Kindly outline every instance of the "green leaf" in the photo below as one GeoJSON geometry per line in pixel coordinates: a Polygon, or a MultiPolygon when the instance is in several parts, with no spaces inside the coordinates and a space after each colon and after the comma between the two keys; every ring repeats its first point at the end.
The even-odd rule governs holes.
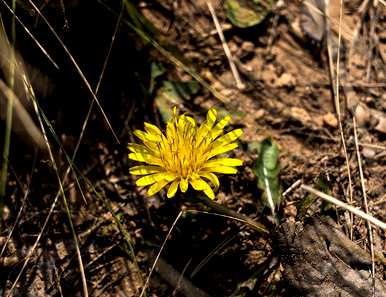
{"type": "Polygon", "coordinates": [[[245,28],[249,27],[254,26],[262,22],[267,15],[272,9],[273,5],[273,0],[226,0],[225,4],[226,14],[229,20],[236,26],[241,28],[245,28]]]}
{"type": "Polygon", "coordinates": [[[163,86],[159,89],[155,98],[155,103],[164,121],[168,120],[172,115],[172,107],[182,105],[183,100],[188,100],[195,94],[200,90],[200,84],[196,81],[189,81],[185,82],[175,81],[164,81],[163,86]]]}
{"type": "Polygon", "coordinates": [[[152,61],[151,66],[150,82],[149,89],[149,93],[152,94],[154,90],[156,83],[157,78],[161,77],[166,71],[166,70],[163,66],[163,65],[152,61]]]}
{"type": "Polygon", "coordinates": [[[275,207],[279,205],[280,201],[281,193],[281,187],[279,177],[280,168],[279,159],[279,150],[277,145],[270,137],[263,140],[260,144],[260,150],[258,159],[256,164],[255,173],[257,177],[257,187],[263,191],[262,199],[264,206],[269,206],[274,214],[275,212],[275,207]]]}

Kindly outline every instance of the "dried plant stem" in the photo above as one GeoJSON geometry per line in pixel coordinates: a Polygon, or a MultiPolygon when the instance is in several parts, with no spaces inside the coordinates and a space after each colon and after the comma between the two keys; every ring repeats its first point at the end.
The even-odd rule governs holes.
{"type": "MultiPolygon", "coordinates": [[[[367,197],[365,184],[363,171],[362,164],[361,155],[359,149],[357,130],[357,126],[355,116],[353,116],[353,121],[354,137],[357,156],[357,159],[360,177],[363,197],[365,210],[366,214],[370,213],[369,212],[367,197]]],[[[370,251],[371,255],[372,265],[372,269],[373,289],[373,295],[375,295],[375,256],[374,251],[373,234],[372,227],[369,221],[368,220],[366,221],[369,234],[370,251]]]]}
{"type": "MultiPolygon", "coordinates": [[[[343,130],[341,113],[340,106],[340,51],[342,36],[341,28],[342,23],[343,11],[343,1],[341,0],[340,3],[339,24],[338,39],[338,43],[336,65],[336,71],[335,75],[333,70],[334,70],[332,41],[329,23],[329,17],[328,8],[326,9],[327,39],[327,46],[330,72],[330,76],[332,81],[334,97],[334,102],[338,120],[339,133],[341,138],[342,145],[344,154],[349,184],[348,189],[349,197],[345,199],[351,204],[353,203],[353,196],[352,181],[349,158],[348,155],[346,142],[343,130]]],[[[350,234],[350,239],[352,239],[353,233],[353,217],[351,213],[350,218],[349,226],[350,234]]]]}
{"type": "Polygon", "coordinates": [[[363,219],[368,221],[374,225],[379,227],[384,230],[386,230],[386,223],[381,221],[366,213],[357,208],[356,208],[333,197],[317,190],[309,186],[305,185],[301,185],[300,187],[308,192],[313,194],[339,207],[341,207],[362,218],[363,219]]]}
{"type": "Polygon", "coordinates": [[[221,42],[230,67],[231,71],[236,83],[236,85],[239,90],[244,90],[245,86],[241,81],[241,79],[236,66],[233,60],[233,58],[227,43],[220,24],[216,14],[212,5],[209,1],[207,1],[207,5],[211,14],[214,23],[221,42]]]}

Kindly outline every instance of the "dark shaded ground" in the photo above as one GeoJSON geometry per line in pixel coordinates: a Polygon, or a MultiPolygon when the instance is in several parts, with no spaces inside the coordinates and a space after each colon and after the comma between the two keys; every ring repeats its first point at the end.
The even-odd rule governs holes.
{"type": "MultiPolygon", "coordinates": [[[[117,136],[119,143],[110,131],[98,106],[94,105],[85,134],[74,162],[78,170],[65,179],[65,188],[80,246],[90,296],[139,296],[154,259],[181,209],[206,209],[181,197],[168,201],[163,193],[148,199],[145,191],[135,187],[134,178],[129,175],[126,144],[134,140],[132,130],[143,127],[144,120],[163,126],[164,106],[177,105],[179,109],[202,119],[208,108],[214,106],[222,113],[233,114],[232,127],[242,127],[245,131],[235,155],[245,160],[245,165],[236,176],[222,176],[218,202],[274,229],[269,209],[263,209],[253,170],[257,156],[256,145],[269,135],[280,145],[281,181],[284,190],[299,179],[345,201],[349,196],[347,171],[334,104],[327,51],[328,42],[314,40],[301,24],[303,15],[299,3],[284,3],[274,8],[260,24],[244,29],[231,26],[220,3],[213,3],[246,89],[237,90],[205,1],[158,1],[135,3],[140,14],[147,18],[141,27],[173,56],[192,68],[220,94],[218,99],[209,88],[201,87],[195,94],[182,99],[162,96],[164,81],[188,82],[193,79],[159,50],[137,35],[125,22],[142,22],[125,8],[98,92],[98,98],[117,136]],[[152,81],[151,66],[154,62],[165,67],[165,72],[152,81]]],[[[288,281],[288,261],[279,258],[290,253],[277,248],[274,234],[262,235],[233,220],[211,215],[187,212],[179,220],[161,255],[160,265],[152,275],[146,296],[190,296],[182,289],[188,283],[213,296],[292,296],[296,282],[288,281]],[[170,278],[176,272],[180,279],[170,278]]],[[[353,183],[353,205],[363,207],[363,199],[355,147],[352,115],[356,116],[370,213],[381,220],[386,221],[386,153],[385,57],[386,59],[385,6],[359,8],[359,3],[352,3],[345,9],[343,37],[341,91],[342,121],[353,183]]],[[[23,2],[17,14],[58,64],[60,69],[55,69],[21,28],[17,29],[16,48],[25,61],[41,107],[58,135],[62,148],[49,135],[61,177],[68,166],[64,152],[72,155],[90,104],[93,98],[62,48],[33,9],[23,2]]],[[[58,183],[48,154],[35,152],[29,141],[13,133],[4,225],[0,238],[0,247],[4,244],[21,208],[25,190],[29,190],[20,218],[0,262],[0,295],[6,295],[12,285],[41,229],[58,190],[58,183]]],[[[41,8],[83,71],[93,89],[97,85],[116,25],[120,6],[111,7],[115,14],[97,2],[69,1],[63,2],[45,1],[41,8]]],[[[40,241],[14,292],[14,296],[81,296],[82,287],[74,243],[63,202],[59,200],[40,241]]],[[[281,221],[291,225],[318,214],[331,217],[349,235],[348,214],[325,204],[304,192],[296,190],[283,198],[278,213],[281,221]],[[303,208],[305,198],[314,198],[308,209],[303,208]]],[[[354,217],[353,240],[366,251],[369,246],[365,221],[354,217]]],[[[380,256],[386,249],[385,231],[374,229],[374,248],[380,256]]],[[[337,34],[336,1],[330,1],[332,36],[337,34]]],[[[384,283],[384,262],[378,260],[376,267],[378,282],[384,283]]],[[[2,5],[1,10],[7,29],[11,17],[2,5]]],[[[367,261],[364,266],[352,268],[369,272],[371,265],[367,261]]],[[[3,120],[0,124],[0,140],[2,145],[4,126],[3,120]]]]}

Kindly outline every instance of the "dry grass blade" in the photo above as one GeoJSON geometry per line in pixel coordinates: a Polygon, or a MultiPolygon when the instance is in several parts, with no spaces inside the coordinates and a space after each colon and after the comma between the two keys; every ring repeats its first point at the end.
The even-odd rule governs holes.
{"type": "Polygon", "coordinates": [[[38,147],[40,149],[45,149],[44,141],[43,136],[41,132],[35,124],[29,114],[13,91],[0,79],[0,91],[5,96],[0,96],[0,114],[1,118],[5,117],[2,111],[6,108],[3,108],[8,105],[9,101],[13,103],[14,113],[13,129],[15,133],[22,137],[24,139],[28,139],[30,143],[32,143],[34,147],[38,147]]]}
{"type": "Polygon", "coordinates": [[[1,0],[4,5],[10,12],[17,21],[36,44],[38,47],[42,52],[48,59],[53,65],[55,68],[59,69],[58,65],[57,64],[40,43],[33,35],[30,31],[19,18],[9,6],[5,0],[1,0]]]}
{"type": "Polygon", "coordinates": [[[76,61],[70,52],[67,47],[46,18],[41,12],[39,8],[36,6],[32,0],[28,0],[28,1],[31,5],[33,8],[43,20],[46,24],[59,43],[62,47],[79,74],[85,85],[92,96],[93,100],[95,101],[99,108],[103,116],[105,121],[113,135],[117,143],[120,143],[119,139],[116,134],[112,126],[97,97],[86,77],[76,61]]]}
{"type": "MultiPolygon", "coordinates": [[[[74,242],[79,264],[79,268],[83,287],[83,295],[87,297],[88,295],[87,283],[84,270],[82,258],[80,250],[79,243],[72,220],[63,185],[63,183],[59,175],[59,172],[46,132],[43,122],[43,118],[46,120],[46,124],[50,127],[49,123],[39,109],[35,98],[33,95],[33,105],[38,118],[50,159],[53,168],[56,174],[57,180],[58,178],[59,189],[41,230],[34,244],[31,248],[26,258],[20,271],[10,289],[7,296],[12,296],[12,293],[16,286],[33,253],[34,252],[47,225],[54,208],[55,208],[58,198],[62,196],[64,204],[68,218],[71,232],[73,236],[74,242]]],[[[32,88],[31,90],[31,94],[34,95],[32,88]]]]}
{"type": "MultiPolygon", "coordinates": [[[[44,223],[40,233],[31,249],[28,254],[21,270],[17,278],[18,279],[24,270],[29,261],[31,257],[33,252],[36,248],[51,216],[52,212],[55,207],[57,203],[58,199],[62,193],[62,188],[60,188],[56,195],[49,212],[44,223]]],[[[64,181],[68,176],[71,170],[74,169],[74,164],[72,163],[77,153],[80,144],[83,138],[84,134],[93,105],[95,100],[92,101],[87,115],[82,126],[81,134],[80,135],[78,141],[71,158],[66,155],[69,163],[69,165],[65,171],[64,175],[61,180],[64,181]]],[[[120,22],[120,18],[118,18],[117,23],[110,46],[109,51],[106,57],[101,73],[95,93],[97,93],[101,82],[103,77],[104,71],[106,67],[111,51],[112,47],[120,22]]],[[[80,269],[82,273],[82,278],[84,290],[84,295],[87,296],[87,292],[86,281],[84,275],[84,271],[82,263],[80,259],[80,269]]],[[[77,244],[76,243],[77,248],[78,258],[80,258],[80,252],[77,244]]],[[[55,131],[52,130],[51,132],[55,137],[55,131]]],[[[54,138],[57,139],[57,137],[54,138]]]]}
{"type": "MultiPolygon", "coordinates": [[[[82,258],[76,233],[73,225],[70,211],[68,205],[61,178],[60,179],[58,168],[52,151],[43,122],[43,119],[46,119],[43,113],[39,109],[33,89],[30,83],[27,74],[23,71],[18,72],[14,72],[20,75],[26,94],[31,101],[39,122],[42,133],[43,139],[49,155],[52,166],[56,174],[58,180],[59,188],[59,193],[55,199],[54,203],[52,205],[41,232],[27,256],[22,268],[19,273],[16,279],[12,285],[9,292],[7,296],[10,296],[15,288],[19,280],[21,275],[25,268],[33,252],[34,251],[47,224],[50,216],[57,202],[57,198],[61,195],[65,206],[72,234],[73,234],[74,242],[78,258],[79,266],[83,288],[83,292],[84,296],[88,296],[87,284],[83,266],[82,258]]],[[[50,123],[46,120],[46,124],[50,127],[50,123]]],[[[11,70],[14,63],[10,63],[11,70]]],[[[3,88],[5,85],[3,82],[3,88]]]]}
{"type": "Polygon", "coordinates": [[[359,146],[371,148],[381,150],[386,151],[386,146],[378,145],[377,144],[365,143],[358,142],[359,146]]]}
{"type": "Polygon", "coordinates": [[[12,116],[12,130],[23,139],[27,139],[32,144],[40,149],[45,149],[44,139],[41,132],[34,123],[26,109],[25,106],[31,103],[27,100],[32,96],[29,92],[30,86],[25,69],[24,70],[23,62],[20,56],[16,54],[14,48],[10,45],[3,26],[0,27],[0,65],[10,86],[9,88],[3,80],[0,81],[0,90],[3,94],[0,98],[0,118],[4,119],[7,115],[3,112],[9,108],[13,109],[12,116]],[[15,92],[16,92],[25,98],[23,104],[18,96],[15,92]]]}
{"type": "MultiPolygon", "coordinates": [[[[101,73],[98,80],[97,85],[95,89],[95,95],[97,95],[108,63],[111,53],[113,46],[118,30],[121,23],[123,11],[123,5],[122,3],[121,11],[118,17],[117,21],[108,51],[102,67],[101,73]]],[[[95,103],[97,101],[93,100],[90,105],[86,116],[84,121],[83,122],[81,132],[75,147],[71,161],[72,160],[73,162],[78,151],[80,144],[82,140],[92,111],[95,103]]],[[[67,170],[71,169],[70,168],[69,166],[67,170]]]]}
{"type": "MultiPolygon", "coordinates": [[[[4,203],[4,199],[6,192],[8,169],[9,156],[11,144],[11,132],[12,130],[35,147],[42,149],[45,148],[43,138],[41,133],[34,123],[16,94],[14,90],[18,89],[20,94],[24,94],[28,98],[29,83],[26,77],[22,61],[16,54],[8,39],[1,18],[0,20],[0,66],[8,85],[2,80],[0,80],[0,119],[5,119],[5,125],[4,142],[0,178],[0,219],[2,218],[4,203]]],[[[14,18],[12,23],[13,35],[13,39],[15,38],[14,27],[14,18]]]]}

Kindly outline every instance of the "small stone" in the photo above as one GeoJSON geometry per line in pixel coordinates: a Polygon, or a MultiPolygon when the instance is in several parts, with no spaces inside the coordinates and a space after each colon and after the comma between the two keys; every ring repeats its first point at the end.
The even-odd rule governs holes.
{"type": "Polygon", "coordinates": [[[386,134],[386,117],[381,117],[383,118],[379,118],[379,122],[378,123],[375,127],[375,130],[379,132],[384,133],[386,134]]]}
{"type": "Polygon", "coordinates": [[[362,153],[363,157],[370,159],[375,157],[374,156],[376,155],[376,153],[373,149],[366,147],[365,146],[362,150],[362,153]]]}
{"type": "Polygon", "coordinates": [[[263,109],[258,109],[254,115],[255,120],[257,120],[261,118],[265,115],[265,110],[263,109]]]}
{"type": "Polygon", "coordinates": [[[369,122],[370,118],[370,113],[368,109],[365,105],[361,104],[358,104],[355,110],[355,117],[357,121],[358,127],[365,127],[368,122],[369,122]]]}
{"type": "Polygon", "coordinates": [[[292,86],[295,84],[295,79],[291,74],[287,73],[283,73],[274,83],[275,87],[279,87],[292,86]]]}
{"type": "Polygon", "coordinates": [[[249,53],[253,52],[255,48],[255,46],[252,42],[248,41],[244,41],[241,46],[241,49],[246,52],[249,53]]]}
{"type": "Polygon", "coordinates": [[[231,41],[228,44],[229,49],[232,54],[236,53],[237,52],[239,48],[237,44],[235,42],[231,41]]]}
{"type": "Polygon", "coordinates": [[[311,118],[307,111],[305,109],[297,107],[293,107],[290,109],[290,113],[293,118],[297,120],[303,124],[309,123],[311,120],[311,118]]]}
{"type": "Polygon", "coordinates": [[[336,128],[338,127],[338,121],[335,115],[330,112],[326,114],[323,117],[323,122],[327,125],[331,127],[336,128]]]}
{"type": "Polygon", "coordinates": [[[6,206],[4,206],[3,209],[3,218],[1,218],[5,221],[9,219],[10,213],[10,209],[6,206]]]}

